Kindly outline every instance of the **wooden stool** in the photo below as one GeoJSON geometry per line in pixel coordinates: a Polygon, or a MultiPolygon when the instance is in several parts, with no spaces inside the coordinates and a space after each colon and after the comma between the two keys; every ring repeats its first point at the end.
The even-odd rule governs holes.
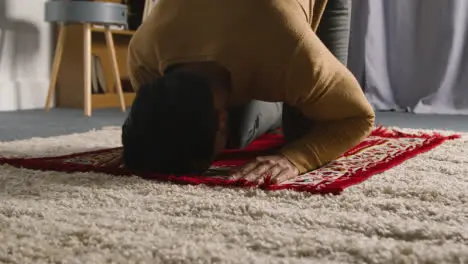
{"type": "Polygon", "coordinates": [[[111,25],[127,26],[127,5],[103,2],[81,1],[57,0],[52,0],[45,3],[45,21],[59,24],[59,31],[55,53],[51,71],[50,84],[45,106],[46,111],[50,110],[53,95],[55,91],[65,40],[67,25],[79,23],[84,25],[84,51],[83,55],[84,67],[84,116],[91,116],[92,108],[91,102],[92,88],[92,72],[91,60],[92,56],[91,43],[91,25],[103,25],[107,45],[112,64],[113,75],[116,83],[117,92],[119,96],[121,109],[125,113],[126,107],[120,77],[112,33],[110,29],[111,25]]]}

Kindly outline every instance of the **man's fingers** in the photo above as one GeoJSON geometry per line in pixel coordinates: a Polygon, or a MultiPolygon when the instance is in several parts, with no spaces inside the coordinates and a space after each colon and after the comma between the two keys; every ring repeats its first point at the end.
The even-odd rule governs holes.
{"type": "Polygon", "coordinates": [[[259,162],[267,161],[271,159],[271,157],[269,156],[257,156],[255,160],[259,162]]]}
{"type": "Polygon", "coordinates": [[[263,178],[266,180],[268,178],[269,178],[269,182],[270,181],[275,178],[277,178],[282,171],[284,169],[279,166],[275,165],[271,167],[263,174],[263,178]]]}
{"type": "Polygon", "coordinates": [[[245,177],[246,180],[253,181],[258,178],[260,177],[264,177],[264,175],[270,168],[269,164],[258,164],[258,166],[246,174],[245,177]]]}
{"type": "Polygon", "coordinates": [[[263,175],[258,176],[255,180],[256,184],[259,185],[263,184],[265,181],[265,176],[263,175]]]}
{"type": "Polygon", "coordinates": [[[276,165],[272,165],[268,164],[270,165],[263,165],[262,167],[258,167],[258,170],[249,175],[245,177],[248,180],[256,183],[260,185],[278,176],[279,176],[282,171],[282,168],[276,165]],[[267,168],[265,169],[262,168],[267,168]]]}
{"type": "Polygon", "coordinates": [[[271,163],[272,162],[268,159],[263,157],[257,157],[255,160],[247,164],[240,168],[240,170],[232,174],[231,179],[234,179],[245,178],[248,180],[253,180],[254,174],[259,174],[264,173],[266,169],[267,170],[271,163]]]}
{"type": "Polygon", "coordinates": [[[255,160],[249,163],[237,170],[232,173],[230,179],[237,180],[242,178],[250,182],[254,182],[258,184],[262,184],[266,181],[272,184],[278,184],[280,183],[296,177],[298,173],[296,168],[283,158],[273,157],[257,157],[255,160]]]}
{"type": "Polygon", "coordinates": [[[274,184],[278,184],[291,179],[295,178],[297,175],[294,174],[294,173],[287,169],[284,169],[275,177],[271,179],[271,182],[274,184]]]}
{"type": "Polygon", "coordinates": [[[245,176],[251,171],[257,167],[259,165],[256,163],[249,163],[245,165],[244,166],[237,170],[231,175],[231,179],[237,179],[241,178],[245,176]]]}

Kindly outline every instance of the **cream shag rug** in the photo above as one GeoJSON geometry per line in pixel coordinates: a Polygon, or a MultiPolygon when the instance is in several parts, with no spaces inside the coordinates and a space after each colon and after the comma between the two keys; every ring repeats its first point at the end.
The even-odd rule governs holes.
{"type": "MultiPolygon", "coordinates": [[[[138,178],[116,177],[94,173],[67,174],[55,172],[43,172],[0,166],[0,263],[255,263],[468,263],[468,133],[461,139],[447,142],[433,150],[408,161],[359,185],[348,188],[341,196],[321,196],[287,191],[267,192],[251,189],[210,188],[202,186],[181,186],[142,180],[138,178]]],[[[119,129],[109,128],[100,131],[49,138],[0,143],[0,155],[29,156],[58,155],[120,145],[119,129]]]]}

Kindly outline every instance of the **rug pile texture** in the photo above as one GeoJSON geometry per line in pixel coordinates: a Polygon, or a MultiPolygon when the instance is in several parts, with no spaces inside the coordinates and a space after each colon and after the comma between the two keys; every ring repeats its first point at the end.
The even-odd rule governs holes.
{"type": "MultiPolygon", "coordinates": [[[[319,195],[288,190],[269,191],[253,188],[208,187],[203,185],[179,185],[168,182],[150,181],[135,177],[119,177],[102,173],[71,173],[31,170],[5,165],[0,166],[0,263],[468,263],[468,134],[463,134],[460,139],[447,141],[436,148],[406,161],[402,164],[347,189],[340,195],[319,195]]],[[[116,147],[120,145],[120,130],[113,128],[91,132],[43,139],[39,138],[14,142],[0,142],[0,156],[17,157],[54,156],[116,147]]],[[[418,131],[398,129],[412,134],[418,131]]]]}

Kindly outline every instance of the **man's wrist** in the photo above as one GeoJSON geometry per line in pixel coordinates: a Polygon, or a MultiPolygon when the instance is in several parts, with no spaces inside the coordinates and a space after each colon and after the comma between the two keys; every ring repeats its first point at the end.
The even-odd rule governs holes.
{"type": "Polygon", "coordinates": [[[292,160],[291,162],[291,160],[288,156],[283,154],[284,153],[279,153],[278,155],[285,159],[290,165],[293,170],[295,170],[295,171],[298,175],[300,174],[300,170],[292,160]]]}

